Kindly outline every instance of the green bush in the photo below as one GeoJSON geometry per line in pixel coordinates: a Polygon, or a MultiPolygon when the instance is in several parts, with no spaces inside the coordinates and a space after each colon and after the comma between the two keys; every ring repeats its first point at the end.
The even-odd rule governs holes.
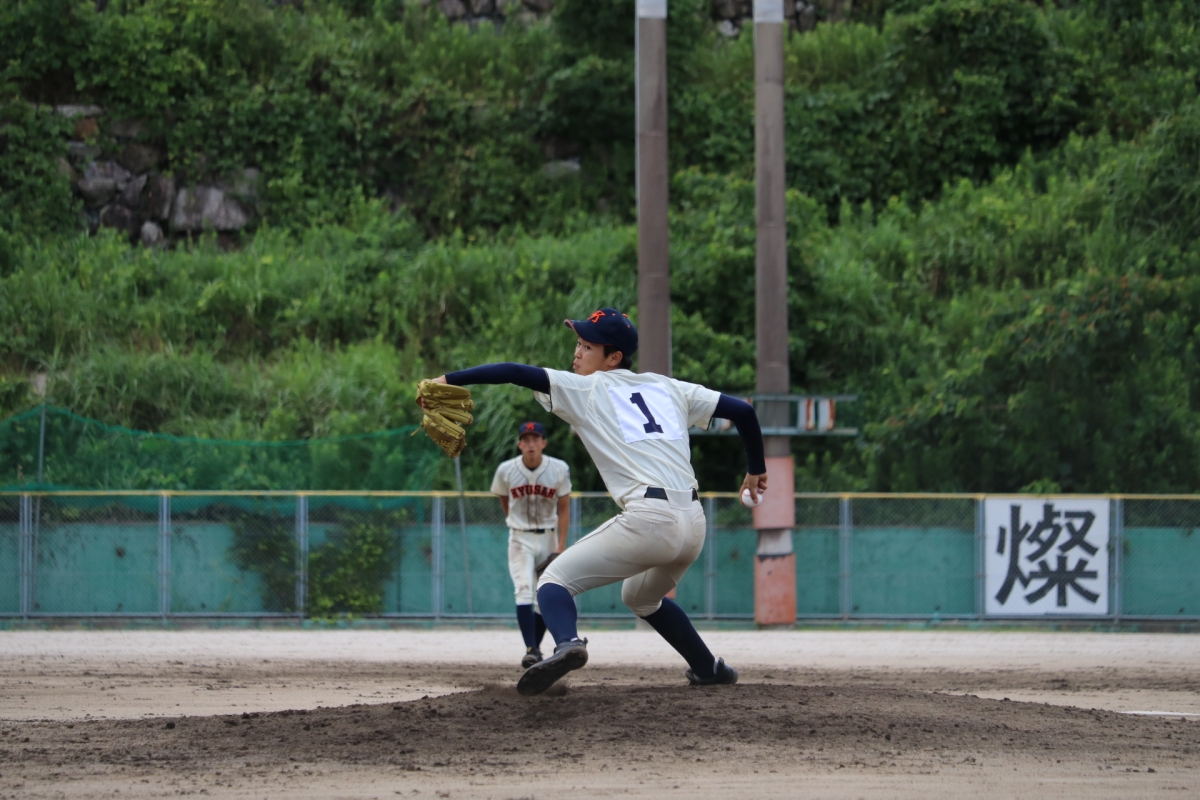
{"type": "Polygon", "coordinates": [[[973,335],[952,367],[931,380],[913,404],[878,426],[878,453],[872,465],[873,481],[901,490],[932,484],[946,489],[977,490],[1000,486],[1010,490],[1191,492],[1200,477],[1195,409],[1189,399],[1197,392],[1197,364],[1189,333],[1200,323],[1196,280],[1086,275],[1038,292],[1009,292],[971,305],[973,335]]]}
{"type": "MultiPolygon", "coordinates": [[[[1147,459],[1146,486],[1179,487],[1200,478],[1188,465],[1186,437],[1200,392],[1191,363],[1192,297],[1197,254],[1196,205],[1200,111],[1186,108],[1133,143],[1075,137],[1048,157],[1027,156],[989,184],[955,183],[939,199],[915,209],[902,202],[843,209],[839,226],[830,225],[822,203],[793,191],[788,194],[792,376],[797,390],[860,393],[868,435],[858,443],[797,442],[806,482],[828,488],[1014,490],[1041,481],[1086,491],[1120,488],[1118,460],[1147,459]],[[1114,319],[1099,299],[1126,280],[1137,288],[1137,307],[1114,319]],[[1082,319],[1065,339],[1038,321],[1050,305],[1082,319]],[[1095,399],[1091,407],[1067,401],[1075,384],[1095,399]],[[1024,339],[1045,344],[1046,352],[1029,354],[1024,339]]],[[[166,252],[131,250],[111,237],[79,238],[20,250],[13,273],[0,279],[0,360],[51,369],[50,400],[88,415],[135,427],[215,437],[285,439],[358,433],[414,423],[411,383],[424,375],[504,359],[566,368],[572,343],[560,320],[610,302],[635,311],[635,232],[631,227],[585,226],[559,237],[523,235],[473,242],[465,237],[424,244],[416,224],[364,205],[351,225],[294,233],[264,230],[241,252],[221,253],[208,241],[166,252]]],[[[748,179],[685,170],[673,181],[672,248],[676,374],[732,392],[753,388],[754,189],[748,179]]],[[[525,391],[481,386],[479,413],[463,463],[468,486],[484,486],[499,459],[511,454],[516,423],[547,416],[525,391]]],[[[730,485],[739,460],[734,442],[697,441],[697,465],[708,486],[730,485]]],[[[551,425],[552,449],[574,462],[579,487],[596,487],[595,474],[575,437],[551,425]]],[[[16,404],[31,402],[19,371],[8,379],[16,404]]],[[[441,461],[438,485],[451,485],[450,463],[441,461]]],[[[344,478],[351,486],[369,479],[360,471],[344,478]]]]}
{"type": "MultiPolygon", "coordinates": [[[[839,226],[826,251],[839,273],[867,273],[862,284],[877,300],[885,325],[861,327],[863,359],[839,360],[838,386],[866,391],[869,425],[865,448],[844,448],[831,464],[877,488],[1012,491],[1034,486],[1076,491],[1183,491],[1200,483],[1194,438],[1200,391],[1192,334],[1197,325],[1193,204],[1200,161],[1190,157],[1200,122],[1197,109],[1186,109],[1135,144],[1121,145],[1079,141],[1049,162],[1028,161],[984,188],[963,184],[917,213],[899,204],[839,226]]],[[[818,276],[817,285],[829,285],[831,276],[818,276]]]]}
{"type": "MultiPolygon", "coordinates": [[[[307,605],[303,611],[309,617],[329,617],[334,615],[383,613],[385,584],[395,573],[400,554],[394,530],[408,515],[404,512],[390,512],[384,519],[336,526],[323,541],[309,547],[307,555],[307,605]]],[[[244,572],[258,573],[261,578],[263,610],[278,613],[296,612],[295,582],[298,557],[294,526],[272,517],[254,517],[233,525],[234,539],[230,549],[233,562],[244,572]]]]}
{"type": "MultiPolygon", "coordinates": [[[[84,415],[133,428],[230,439],[298,439],[375,431],[416,423],[419,411],[410,398],[414,382],[434,370],[460,368],[484,361],[514,359],[568,367],[572,342],[561,321],[609,302],[632,306],[636,256],[631,229],[590,228],[563,239],[517,236],[503,243],[473,245],[462,239],[421,245],[412,225],[376,209],[356,220],[353,228],[319,228],[302,235],[264,231],[241,253],[220,253],[210,240],[164,252],[129,248],[113,236],[75,238],[21,250],[18,269],[0,280],[0,360],[25,369],[49,368],[49,401],[84,415]]],[[[473,453],[508,452],[519,416],[540,413],[530,397],[512,406],[498,387],[472,431],[473,453]]]]}
{"type": "Polygon", "coordinates": [[[91,0],[17,1],[0,10],[0,51],[13,54],[0,71],[0,82],[18,86],[28,98],[40,102],[95,101],[110,109],[106,119],[133,118],[146,122],[146,138],[164,144],[171,169],[187,180],[207,179],[249,164],[263,169],[266,220],[295,228],[345,220],[358,198],[388,194],[414,211],[429,233],[507,225],[556,226],[561,211],[588,203],[589,189],[578,181],[553,180],[542,173],[543,154],[537,138],[547,116],[543,103],[548,76],[557,68],[558,42],[545,26],[513,27],[503,35],[448,25],[435,10],[422,14],[415,5],[399,16],[381,2],[370,15],[350,15],[337,4],[323,4],[301,14],[287,4],[274,8],[258,0],[153,0],[110,3],[102,13],[91,0]]]}
{"type": "Polygon", "coordinates": [[[65,119],[51,112],[35,108],[17,96],[0,79],[0,276],[13,271],[16,252],[21,246],[20,238],[28,236],[39,237],[78,226],[78,213],[68,177],[63,170],[67,133],[71,126],[65,119]]]}
{"type": "MultiPolygon", "coordinates": [[[[279,440],[361,433],[415,423],[412,381],[442,371],[500,359],[567,367],[572,343],[560,320],[611,303],[636,312],[636,232],[633,228],[632,0],[563,0],[551,23],[470,30],[411,3],[332,0],[296,8],[247,0],[157,0],[110,2],[16,0],[0,7],[0,84],[7,88],[0,126],[0,408],[9,413],[30,407],[29,372],[48,370],[50,401],[107,422],[183,435],[279,440]],[[263,168],[265,219],[230,253],[207,237],[162,252],[129,247],[119,236],[71,234],[78,214],[58,164],[69,123],[41,106],[74,100],[108,106],[101,129],[115,118],[142,118],[182,181],[205,179],[247,164],[263,168]],[[554,178],[542,170],[546,159],[580,158],[579,178],[554,178]]],[[[861,393],[864,438],[796,442],[800,486],[815,489],[1186,489],[1200,485],[1192,438],[1200,393],[1191,342],[1200,254],[1200,123],[1195,2],[1083,2],[1057,9],[1004,0],[922,1],[868,5],[857,19],[786,40],[790,362],[796,391],[861,393]]],[[[749,33],[719,41],[704,22],[704,2],[672,2],[670,18],[673,324],[676,374],[737,393],[754,385],[753,51],[749,33]]],[[[485,386],[463,464],[468,486],[485,486],[498,459],[510,455],[517,421],[549,418],[525,391],[485,386]]],[[[707,489],[734,486],[740,456],[734,439],[695,442],[697,468],[707,489]]],[[[598,488],[590,460],[564,426],[551,426],[551,451],[572,461],[580,488],[598,488]]],[[[345,486],[373,480],[370,460],[346,455],[345,486]]],[[[440,461],[437,484],[451,485],[450,461],[440,461]]]]}
{"type": "MultiPolygon", "coordinates": [[[[361,200],[383,196],[408,210],[427,237],[512,228],[560,233],[574,216],[604,208],[626,220],[633,209],[633,0],[563,0],[550,25],[450,26],[435,9],[394,2],[324,2],[304,9],[252,0],[114,0],[101,12],[91,0],[15,0],[0,9],[0,81],[34,103],[97,102],[110,109],[101,126],[119,118],[141,119],[145,138],[165,148],[168,168],[186,181],[213,179],[243,166],[261,167],[264,220],[293,230],[347,221],[361,200]],[[579,178],[555,178],[542,170],[547,157],[580,157],[579,178]]],[[[787,41],[788,182],[838,214],[842,203],[884,205],[893,195],[916,202],[937,196],[946,181],[988,179],[994,169],[1015,163],[1026,149],[1045,153],[1081,125],[1127,138],[1196,95],[1195,22],[1186,3],[1148,6],[1118,22],[1099,5],[1042,10],[1015,0],[941,0],[890,15],[879,25],[827,25],[787,41]]],[[[749,32],[733,42],[716,41],[702,0],[680,0],[670,5],[668,56],[672,161],[677,166],[748,175],[753,162],[753,54],[749,32]]],[[[60,137],[30,116],[8,126],[36,148],[53,149],[60,137]]],[[[3,186],[14,199],[38,199],[33,187],[52,162],[37,154],[37,168],[3,186]]],[[[41,213],[60,228],[74,223],[69,214],[41,213]]]]}

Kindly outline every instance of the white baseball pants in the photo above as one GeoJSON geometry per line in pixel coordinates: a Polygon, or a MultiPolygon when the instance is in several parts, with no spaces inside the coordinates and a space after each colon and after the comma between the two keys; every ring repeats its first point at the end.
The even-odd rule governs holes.
{"type": "Polygon", "coordinates": [[[640,618],[659,610],[663,598],[673,589],[702,551],[705,538],[705,519],[702,504],[691,499],[691,490],[684,492],[669,491],[669,500],[641,499],[627,502],[625,510],[567,549],[545,571],[537,585],[549,583],[561,585],[574,596],[591,589],[624,580],[621,600],[640,618]]]}
{"type": "Polygon", "coordinates": [[[508,552],[508,564],[514,588],[516,605],[533,605],[536,612],[537,606],[534,588],[536,584],[535,567],[553,551],[558,535],[556,531],[540,533],[510,529],[508,552]]]}

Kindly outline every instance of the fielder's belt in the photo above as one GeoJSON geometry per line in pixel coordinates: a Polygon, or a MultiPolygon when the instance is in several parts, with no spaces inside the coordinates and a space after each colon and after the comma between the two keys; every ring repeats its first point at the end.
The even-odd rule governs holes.
{"type": "MultiPolygon", "coordinates": [[[[645,499],[652,499],[667,500],[668,497],[665,489],[660,487],[648,487],[644,495],[645,499]]],[[[691,499],[694,501],[698,500],[698,492],[693,487],[691,494],[691,499]]]]}

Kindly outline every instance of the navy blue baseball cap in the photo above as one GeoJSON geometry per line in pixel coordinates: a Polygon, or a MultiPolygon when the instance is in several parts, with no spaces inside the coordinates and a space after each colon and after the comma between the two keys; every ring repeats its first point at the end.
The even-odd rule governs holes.
{"type": "Polygon", "coordinates": [[[546,434],[545,430],[542,424],[534,421],[531,421],[520,424],[518,433],[519,437],[528,434],[537,434],[545,438],[546,434]]]}
{"type": "Polygon", "coordinates": [[[573,329],[578,336],[586,342],[613,346],[625,356],[632,356],[638,349],[638,333],[636,328],[625,315],[613,308],[606,307],[595,311],[584,320],[564,320],[565,325],[573,329]]]}

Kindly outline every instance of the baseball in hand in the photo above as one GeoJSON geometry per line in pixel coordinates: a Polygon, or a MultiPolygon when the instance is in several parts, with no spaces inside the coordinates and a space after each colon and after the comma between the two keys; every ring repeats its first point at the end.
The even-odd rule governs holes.
{"type": "Polygon", "coordinates": [[[749,508],[753,508],[761,504],[762,500],[761,493],[756,497],[752,496],[751,489],[747,488],[742,490],[741,501],[743,505],[749,508]]]}

